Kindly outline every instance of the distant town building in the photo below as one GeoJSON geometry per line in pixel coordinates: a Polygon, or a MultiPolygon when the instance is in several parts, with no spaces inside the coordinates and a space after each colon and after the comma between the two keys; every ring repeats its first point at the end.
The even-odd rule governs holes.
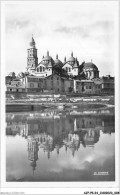
{"type": "Polygon", "coordinates": [[[25,86],[23,82],[21,82],[21,80],[17,78],[12,80],[8,83],[10,84],[6,84],[6,90],[10,92],[25,92],[25,86]]]}
{"type": "Polygon", "coordinates": [[[10,72],[12,73],[9,73],[9,75],[5,77],[5,80],[6,84],[11,84],[11,81],[16,78],[16,76],[14,72],[10,72]]]}
{"type": "Polygon", "coordinates": [[[91,80],[80,80],[82,81],[78,80],[76,80],[74,81],[75,85],[74,84],[75,88],[75,93],[86,94],[96,94],[100,95],[101,93],[101,84],[97,84],[93,81],[91,80]]]}
{"type": "Polygon", "coordinates": [[[101,78],[101,82],[102,88],[101,86],[102,89],[102,93],[105,94],[114,94],[114,77],[111,77],[109,74],[108,76],[104,76],[101,78]]]}

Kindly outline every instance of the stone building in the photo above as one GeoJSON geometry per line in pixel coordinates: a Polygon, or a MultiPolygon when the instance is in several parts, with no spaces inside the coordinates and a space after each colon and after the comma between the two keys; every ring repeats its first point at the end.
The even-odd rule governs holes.
{"type": "Polygon", "coordinates": [[[27,92],[43,92],[44,86],[44,80],[40,77],[33,76],[27,75],[29,76],[25,76],[24,78],[21,78],[21,80],[24,84],[26,93],[27,92]]]}
{"type": "Polygon", "coordinates": [[[64,78],[64,92],[67,93],[73,93],[74,91],[74,81],[75,80],[71,79],[64,78]]]}
{"type": "Polygon", "coordinates": [[[57,53],[56,58],[54,61],[53,72],[53,73],[57,74],[62,76],[62,75],[66,76],[67,74],[66,70],[61,68],[63,67],[63,63],[59,60],[58,55],[57,53]]]}
{"type": "Polygon", "coordinates": [[[10,72],[8,76],[5,77],[5,80],[6,84],[10,84],[11,81],[16,78],[16,76],[14,72],[10,72]]]}
{"type": "Polygon", "coordinates": [[[36,45],[34,38],[32,36],[32,40],[30,43],[30,48],[28,49],[27,66],[27,71],[31,74],[35,76],[46,77],[52,75],[53,73],[57,73],[58,75],[71,77],[76,78],[74,77],[79,77],[81,73],[84,73],[85,78],[90,79],[99,77],[99,71],[96,65],[91,62],[85,63],[87,62],[84,62],[80,65],[79,61],[73,56],[73,52],[71,52],[71,56],[68,59],[64,58],[64,62],[62,62],[59,58],[58,60],[58,55],[57,53],[55,61],[49,54],[49,51],[47,51],[47,54],[44,58],[44,55],[38,64],[38,61],[36,45]]]}
{"type": "Polygon", "coordinates": [[[49,54],[49,51],[47,51],[47,54],[44,58],[44,55],[41,61],[38,65],[34,73],[34,75],[44,77],[46,77],[52,74],[54,63],[53,59],[52,58],[49,54]]]}
{"type": "Polygon", "coordinates": [[[100,96],[101,92],[101,84],[97,83],[93,82],[95,81],[89,80],[80,80],[82,81],[78,80],[74,80],[74,91],[75,93],[84,94],[99,94],[100,96]]]}
{"type": "Polygon", "coordinates": [[[44,89],[50,92],[59,93],[64,92],[64,82],[63,78],[56,74],[53,74],[49,76],[44,79],[44,89]]]}
{"type": "Polygon", "coordinates": [[[9,80],[9,84],[6,84],[6,91],[13,92],[25,92],[25,86],[23,82],[19,79],[15,78],[17,79],[14,79],[10,81],[9,80]]]}
{"type": "Polygon", "coordinates": [[[99,78],[99,71],[96,65],[91,62],[93,61],[86,63],[84,63],[83,70],[84,74],[85,73],[87,79],[99,78]]]}
{"type": "Polygon", "coordinates": [[[66,70],[67,74],[67,75],[72,76],[77,76],[78,75],[79,63],[76,57],[75,59],[73,56],[73,52],[72,51],[71,55],[67,60],[67,62],[65,57],[63,68],[62,66],[62,69],[66,70]]]}
{"type": "Polygon", "coordinates": [[[62,77],[61,76],[56,74],[53,74],[49,76],[44,79],[44,90],[46,90],[50,92],[50,91],[56,93],[69,93],[73,92],[74,87],[74,83],[73,79],[62,77]]]}
{"type": "Polygon", "coordinates": [[[19,79],[19,82],[20,80],[22,84],[23,82],[24,87],[26,92],[41,92],[58,93],[68,93],[66,92],[70,93],[73,92],[74,87],[74,83],[73,79],[66,78],[64,77],[59,76],[61,75],[56,74],[52,74],[44,78],[42,78],[39,76],[35,76],[29,75],[19,79]]]}
{"type": "Polygon", "coordinates": [[[104,76],[101,78],[102,92],[104,94],[114,94],[114,77],[111,77],[109,74],[108,76],[104,76]]]}
{"type": "Polygon", "coordinates": [[[27,51],[27,72],[22,73],[24,72],[19,73],[17,77],[16,77],[14,72],[10,73],[6,78],[6,91],[23,92],[41,92],[64,93],[69,93],[90,94],[94,94],[98,95],[103,94],[114,94],[114,77],[107,76],[105,77],[99,78],[99,72],[98,68],[92,61],[91,59],[91,62],[85,62],[85,61],[80,64],[80,62],[73,56],[73,52],[71,52],[71,56],[68,58],[65,57],[63,63],[59,58],[57,53],[56,58],[57,59],[53,59],[50,55],[48,50],[46,56],[41,58],[40,62],[38,62],[38,59],[36,45],[34,38],[32,36],[32,39],[30,43],[29,48],[27,51]],[[22,85],[15,85],[15,79],[20,79],[22,85]]]}

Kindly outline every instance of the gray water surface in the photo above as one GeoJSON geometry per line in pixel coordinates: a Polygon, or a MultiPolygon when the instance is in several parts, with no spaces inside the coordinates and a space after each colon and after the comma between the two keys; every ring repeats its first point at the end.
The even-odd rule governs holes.
{"type": "Polygon", "coordinates": [[[82,111],[76,109],[68,111],[60,109],[54,110],[45,110],[40,112],[6,113],[6,124],[7,122],[6,131],[6,181],[21,182],[29,181],[33,182],[35,181],[39,182],[46,181],[91,181],[115,181],[115,135],[114,112],[114,108],[109,109],[87,110],[82,111]]]}

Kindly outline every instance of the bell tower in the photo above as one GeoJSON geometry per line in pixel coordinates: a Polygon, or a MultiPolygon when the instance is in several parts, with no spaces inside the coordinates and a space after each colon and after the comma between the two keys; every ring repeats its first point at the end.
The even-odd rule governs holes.
{"type": "Polygon", "coordinates": [[[27,71],[32,74],[35,70],[38,65],[38,61],[37,52],[36,45],[33,37],[32,35],[32,39],[30,43],[30,47],[31,48],[27,49],[28,54],[27,52],[27,71]]]}

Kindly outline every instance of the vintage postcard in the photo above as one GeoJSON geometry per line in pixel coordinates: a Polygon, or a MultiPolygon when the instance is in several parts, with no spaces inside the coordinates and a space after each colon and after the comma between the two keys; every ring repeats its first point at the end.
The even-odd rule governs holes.
{"type": "Polygon", "coordinates": [[[1,193],[32,194],[95,194],[110,193],[119,194],[119,167],[120,163],[119,158],[119,134],[120,130],[119,125],[119,82],[120,84],[119,73],[119,1],[71,1],[1,1],[1,193]]]}

